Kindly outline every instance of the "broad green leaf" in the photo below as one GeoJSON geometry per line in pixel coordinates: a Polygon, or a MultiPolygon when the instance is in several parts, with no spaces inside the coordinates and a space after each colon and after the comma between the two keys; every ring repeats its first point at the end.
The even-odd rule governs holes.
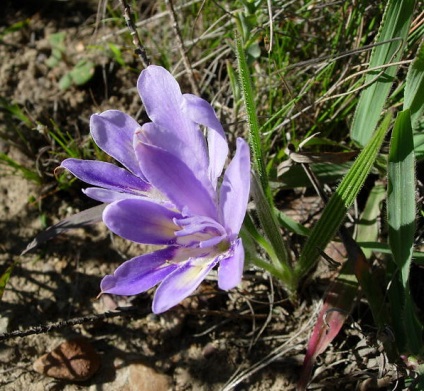
{"type": "Polygon", "coordinates": [[[404,109],[410,109],[411,117],[411,122],[413,130],[416,130],[419,119],[422,119],[424,108],[424,40],[419,48],[415,59],[409,67],[405,85],[404,100],[404,109]]]}
{"type": "Polygon", "coordinates": [[[388,296],[390,304],[391,314],[391,327],[394,334],[397,347],[400,352],[414,354],[423,354],[422,327],[418,320],[415,310],[413,301],[410,293],[409,284],[404,285],[400,275],[395,267],[394,263],[388,263],[388,269],[389,273],[388,296]]]}
{"type": "Polygon", "coordinates": [[[416,208],[415,205],[415,170],[414,147],[412,134],[411,119],[409,109],[400,113],[396,119],[393,131],[389,155],[388,170],[388,185],[387,208],[389,231],[389,242],[394,261],[401,271],[403,284],[407,283],[414,241],[416,208]]]}
{"type": "Polygon", "coordinates": [[[388,64],[398,62],[402,57],[404,46],[407,38],[412,16],[416,1],[412,0],[388,0],[387,5],[376,41],[379,45],[375,47],[371,55],[369,67],[371,70],[367,75],[364,82],[365,88],[362,92],[355,112],[351,129],[351,138],[360,145],[365,146],[370,139],[380,119],[382,111],[389,93],[392,87],[393,80],[398,68],[396,65],[385,67],[388,64]]]}
{"type": "Polygon", "coordinates": [[[80,60],[71,71],[70,74],[74,84],[79,85],[77,86],[82,85],[86,83],[93,77],[95,70],[95,65],[92,61],[84,60],[80,60]]]}
{"type": "Polygon", "coordinates": [[[387,208],[389,232],[389,243],[392,253],[392,257],[397,268],[391,267],[393,283],[390,287],[389,296],[391,303],[393,325],[400,351],[407,349],[412,353],[417,353],[421,350],[422,342],[421,334],[422,328],[417,319],[414,311],[413,304],[409,289],[409,273],[414,243],[416,206],[415,201],[415,168],[414,147],[410,111],[406,110],[399,113],[394,126],[389,153],[388,170],[388,185],[387,208]]]}
{"type": "Polygon", "coordinates": [[[82,85],[86,83],[93,77],[95,70],[95,66],[93,62],[86,60],[81,60],[76,64],[72,70],[64,75],[59,81],[59,88],[63,90],[67,89],[73,84],[78,85],[82,85]]]}
{"type": "Polygon", "coordinates": [[[389,114],[385,118],[375,134],[368,144],[359,155],[346,176],[343,179],[326,206],[321,217],[316,224],[313,229],[305,244],[299,260],[295,268],[296,276],[300,280],[315,264],[320,254],[320,250],[324,249],[335,234],[345,217],[348,209],[353,203],[372,167],[380,149],[383,140],[390,123],[391,115],[389,114]]]}

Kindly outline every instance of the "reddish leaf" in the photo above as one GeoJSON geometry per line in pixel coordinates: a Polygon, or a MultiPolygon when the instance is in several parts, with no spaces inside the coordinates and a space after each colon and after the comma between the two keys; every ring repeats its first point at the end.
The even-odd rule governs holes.
{"type": "Polygon", "coordinates": [[[297,388],[299,390],[305,390],[310,379],[315,361],[317,356],[325,351],[328,346],[338,334],[350,312],[353,300],[358,290],[358,285],[352,271],[351,263],[347,262],[344,266],[334,282],[330,286],[325,299],[324,303],[312,332],[309,342],[297,388]]]}

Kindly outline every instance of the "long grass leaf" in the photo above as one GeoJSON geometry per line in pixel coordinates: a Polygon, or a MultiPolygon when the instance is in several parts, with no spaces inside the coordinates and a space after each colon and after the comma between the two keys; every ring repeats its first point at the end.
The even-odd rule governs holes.
{"type": "Polygon", "coordinates": [[[414,310],[409,288],[409,275],[414,243],[416,206],[415,199],[415,164],[413,136],[410,111],[406,109],[398,114],[393,131],[389,154],[388,169],[388,188],[387,209],[389,232],[389,241],[393,260],[399,272],[394,272],[392,278],[396,280],[391,286],[389,294],[392,311],[393,324],[400,350],[408,349],[411,353],[417,353],[421,350],[422,340],[421,334],[422,328],[417,319],[414,310]]]}
{"type": "Polygon", "coordinates": [[[393,79],[399,67],[395,65],[379,69],[391,63],[395,63],[401,59],[408,33],[416,1],[412,0],[389,0],[387,4],[376,42],[377,43],[386,43],[375,47],[372,53],[370,61],[369,68],[373,70],[368,73],[365,79],[365,84],[366,88],[362,91],[353,120],[351,128],[351,138],[360,145],[366,145],[373,133],[379,120],[388,95],[392,86],[393,79]]]}
{"type": "Polygon", "coordinates": [[[415,59],[409,67],[405,85],[404,100],[404,109],[410,109],[411,115],[411,122],[413,130],[416,130],[418,124],[418,120],[422,117],[424,109],[424,40],[419,48],[415,59]]]}
{"type": "Polygon", "coordinates": [[[401,271],[402,281],[406,285],[408,278],[414,240],[416,207],[415,198],[415,170],[414,147],[412,134],[411,119],[409,109],[400,113],[396,119],[393,131],[389,155],[388,170],[388,187],[387,208],[389,231],[389,242],[394,261],[401,271]]]}
{"type": "MultiPolygon", "coordinates": [[[[388,245],[389,244],[375,242],[371,242],[365,241],[367,242],[358,242],[358,244],[362,247],[360,248],[369,249],[375,252],[383,254],[391,254],[391,251],[388,245]]],[[[424,265],[424,252],[421,252],[415,251],[411,254],[415,264],[424,265]]]]}
{"type": "Polygon", "coordinates": [[[249,138],[254,166],[259,176],[261,185],[266,196],[269,202],[272,204],[272,197],[267,175],[262,148],[262,144],[254,96],[249,69],[246,59],[243,46],[242,39],[238,36],[237,43],[237,54],[240,82],[242,94],[246,110],[249,133],[249,138]]]}
{"type": "Polygon", "coordinates": [[[315,265],[321,250],[323,250],[335,234],[345,217],[348,209],[352,204],[360,190],[374,163],[391,120],[391,116],[389,113],[385,118],[375,134],[368,144],[359,155],[349,171],[340,184],[325,208],[321,217],[315,226],[306,242],[298,262],[295,268],[297,278],[300,279],[315,265]]]}

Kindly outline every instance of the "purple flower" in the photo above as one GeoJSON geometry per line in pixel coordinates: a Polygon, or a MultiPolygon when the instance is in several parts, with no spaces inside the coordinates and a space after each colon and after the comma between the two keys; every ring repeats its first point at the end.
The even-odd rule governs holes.
{"type": "Polygon", "coordinates": [[[153,303],[153,311],[159,314],[175,305],[192,293],[211,270],[218,265],[218,286],[226,291],[236,286],[241,280],[244,261],[244,252],[241,240],[238,236],[246,212],[250,186],[250,161],[248,144],[242,139],[238,138],[235,156],[229,164],[220,183],[218,181],[228,155],[228,146],[223,129],[211,105],[204,100],[191,94],[182,94],[178,84],[171,74],[161,67],[149,66],[139,77],[137,87],[151,122],[141,126],[133,119],[122,112],[113,110],[93,115],[90,121],[91,134],[98,146],[119,162],[123,167],[104,162],[73,159],[67,159],[61,164],[78,178],[94,186],[83,191],[90,197],[108,204],[103,213],[103,220],[110,230],[122,237],[138,243],[162,245],[162,249],[130,259],[118,267],[114,273],[103,278],[101,285],[101,292],[122,295],[135,295],[160,284],[156,291],[153,303]],[[206,137],[199,125],[204,127],[206,137]]]}

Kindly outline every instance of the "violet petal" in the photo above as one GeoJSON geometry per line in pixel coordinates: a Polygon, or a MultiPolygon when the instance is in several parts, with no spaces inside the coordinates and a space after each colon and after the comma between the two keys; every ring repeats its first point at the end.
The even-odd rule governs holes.
{"type": "Polygon", "coordinates": [[[218,177],[221,175],[228,153],[228,145],[223,128],[217,117],[213,108],[208,102],[201,98],[191,94],[184,94],[183,96],[185,104],[183,107],[183,111],[195,122],[199,124],[204,125],[208,128],[208,132],[207,136],[208,140],[209,162],[209,177],[215,189],[218,177]]]}
{"type": "Polygon", "coordinates": [[[173,221],[174,218],[181,218],[180,214],[170,210],[152,201],[140,199],[124,199],[108,205],[103,213],[103,221],[112,232],[124,238],[138,243],[151,244],[171,244],[175,242],[175,237],[174,232],[180,229],[173,221]]]}
{"type": "Polygon", "coordinates": [[[140,198],[140,195],[137,195],[125,192],[120,192],[113,190],[95,187],[88,187],[90,188],[83,189],[83,193],[89,197],[95,200],[105,203],[110,203],[121,200],[129,198],[140,198]]]}
{"type": "Polygon", "coordinates": [[[200,130],[198,125],[194,122],[183,112],[182,108],[184,101],[179,85],[173,76],[165,69],[158,66],[152,65],[141,72],[137,85],[140,95],[149,117],[153,123],[182,140],[185,147],[182,153],[189,149],[190,153],[187,159],[182,159],[191,168],[198,169],[190,165],[190,161],[192,161],[206,171],[208,166],[207,150],[204,137],[200,130]]]}
{"type": "Polygon", "coordinates": [[[234,243],[233,243],[230,250],[231,254],[230,256],[221,260],[218,270],[218,287],[224,290],[229,290],[237,286],[241,281],[243,272],[244,262],[244,251],[241,239],[239,239],[234,243]]]}
{"type": "MultiPolygon", "coordinates": [[[[199,152],[202,154],[200,161],[194,152],[193,145],[180,138],[180,135],[171,129],[161,127],[153,123],[145,123],[136,133],[134,139],[134,145],[141,141],[146,144],[150,144],[168,151],[185,163],[198,178],[198,179],[204,183],[209,182],[208,173],[206,146],[204,139],[203,140],[203,145],[199,152]]],[[[200,133],[197,129],[195,133],[200,133]]]]}
{"type": "Polygon", "coordinates": [[[166,277],[156,291],[153,302],[153,312],[157,314],[161,313],[176,305],[195,291],[195,290],[218,261],[218,259],[195,258],[188,261],[166,277]]]}
{"type": "Polygon", "coordinates": [[[217,244],[225,238],[227,234],[223,226],[219,224],[214,220],[203,216],[193,216],[180,219],[174,222],[182,228],[174,234],[177,236],[177,243],[184,246],[191,246],[196,244],[202,248],[211,247],[217,244]]]}
{"type": "Polygon", "coordinates": [[[92,185],[114,190],[136,194],[141,194],[150,188],[150,185],[130,172],[113,164],[105,162],[92,160],[85,160],[70,158],[63,160],[61,166],[68,170],[79,179],[92,185]]]}
{"type": "Polygon", "coordinates": [[[101,282],[101,287],[102,293],[107,293],[121,295],[135,295],[150,289],[161,281],[179,266],[168,262],[173,257],[174,248],[168,246],[168,248],[133,258],[125,262],[116,269],[113,275],[108,275],[103,278],[101,282]]]}
{"type": "Polygon", "coordinates": [[[134,174],[144,179],[142,172],[140,170],[133,148],[133,139],[134,133],[140,126],[132,117],[118,110],[109,110],[99,114],[95,114],[90,117],[90,131],[93,138],[97,145],[109,155],[113,157],[134,174]]]}
{"type": "Polygon", "coordinates": [[[210,192],[206,187],[209,182],[204,186],[195,176],[189,167],[183,162],[169,152],[151,145],[138,142],[135,146],[135,150],[139,160],[142,169],[150,183],[173,202],[179,210],[184,211],[187,207],[191,214],[205,216],[217,219],[217,208],[210,192]]]}
{"type": "Polygon", "coordinates": [[[236,153],[225,172],[224,178],[220,190],[220,204],[226,227],[232,235],[238,235],[246,212],[250,189],[250,157],[248,144],[242,139],[238,137],[237,142],[237,148],[236,153]]]}
{"type": "Polygon", "coordinates": [[[137,87],[141,98],[145,107],[148,116],[154,123],[165,128],[174,123],[177,127],[183,119],[181,111],[182,94],[178,83],[172,75],[165,69],[159,66],[152,65],[142,71],[137,82],[137,87]]]}

